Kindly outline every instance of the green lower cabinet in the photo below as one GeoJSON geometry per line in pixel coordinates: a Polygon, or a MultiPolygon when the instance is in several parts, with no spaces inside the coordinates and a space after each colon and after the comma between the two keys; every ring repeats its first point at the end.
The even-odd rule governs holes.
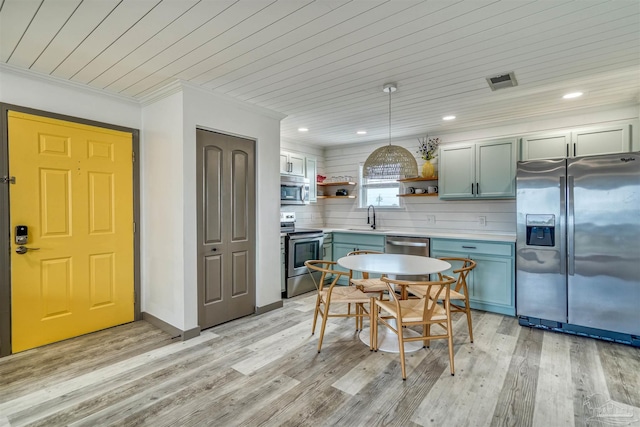
{"type": "MultiPolygon", "coordinates": [[[[340,258],[347,256],[348,253],[357,250],[369,250],[373,251],[384,252],[385,237],[380,235],[376,235],[357,233],[349,233],[333,232],[333,260],[336,261],[340,258]]],[[[340,277],[342,278],[337,282],[342,285],[348,285],[347,277],[340,277]]],[[[336,264],[335,269],[342,271],[347,271],[336,264]]],[[[354,272],[354,277],[358,277],[358,273],[354,272]]],[[[371,274],[370,277],[377,277],[379,276],[371,274]]]]}
{"type": "MultiPolygon", "coordinates": [[[[472,308],[508,315],[515,316],[515,301],[514,244],[510,243],[440,239],[431,239],[431,256],[436,258],[447,257],[459,257],[473,259],[478,264],[470,274],[467,281],[469,292],[470,304],[472,308]]],[[[444,274],[451,274],[450,270],[444,274]]]]}
{"type": "MultiPolygon", "coordinates": [[[[332,241],[333,241],[331,233],[325,233],[324,236],[322,260],[329,261],[333,261],[333,246],[332,241]]],[[[331,282],[333,279],[333,275],[327,275],[325,278],[325,283],[331,282]]]]}

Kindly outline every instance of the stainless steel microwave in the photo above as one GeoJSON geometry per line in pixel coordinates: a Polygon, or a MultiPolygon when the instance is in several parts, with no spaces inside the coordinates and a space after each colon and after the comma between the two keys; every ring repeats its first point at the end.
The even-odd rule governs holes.
{"type": "Polygon", "coordinates": [[[303,205],[309,203],[309,179],[303,177],[291,176],[283,176],[281,178],[281,205],[303,205]]]}

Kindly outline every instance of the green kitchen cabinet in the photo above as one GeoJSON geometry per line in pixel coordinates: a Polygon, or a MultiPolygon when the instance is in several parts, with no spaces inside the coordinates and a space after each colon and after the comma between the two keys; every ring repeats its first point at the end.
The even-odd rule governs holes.
{"type": "Polygon", "coordinates": [[[439,198],[444,199],[488,199],[515,198],[515,182],[517,155],[517,145],[515,139],[507,139],[474,143],[449,145],[441,147],[440,152],[439,175],[439,198]]]}
{"type": "Polygon", "coordinates": [[[323,260],[332,261],[333,259],[333,246],[332,248],[333,240],[333,234],[331,233],[324,233],[323,238],[323,260]]]}
{"type": "Polygon", "coordinates": [[[632,124],[626,123],[614,126],[591,127],[586,129],[537,134],[522,137],[520,141],[520,160],[555,159],[569,157],[576,157],[606,154],[624,153],[632,151],[632,124]]]}
{"type": "MultiPolygon", "coordinates": [[[[385,236],[377,234],[333,232],[333,260],[336,261],[340,258],[347,256],[348,253],[357,250],[367,250],[384,252],[385,242],[385,236]]],[[[348,284],[346,277],[342,277],[338,283],[344,285],[348,284]]],[[[337,265],[334,268],[341,271],[347,271],[347,270],[337,265]]],[[[378,277],[372,274],[370,277],[378,277]]]]}
{"type": "MultiPolygon", "coordinates": [[[[449,257],[459,257],[473,259],[477,264],[476,268],[472,270],[468,278],[468,284],[470,303],[472,308],[508,315],[515,316],[515,277],[514,266],[515,244],[507,242],[495,242],[449,239],[431,239],[431,256],[436,258],[449,257]]],[[[453,275],[452,270],[443,273],[453,275]]]]}

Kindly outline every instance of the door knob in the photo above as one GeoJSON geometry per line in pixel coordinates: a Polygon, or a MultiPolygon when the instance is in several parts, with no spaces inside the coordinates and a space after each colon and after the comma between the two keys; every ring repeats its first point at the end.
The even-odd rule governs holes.
{"type": "Polygon", "coordinates": [[[41,248],[28,248],[25,246],[18,246],[16,249],[16,253],[21,254],[25,254],[29,251],[39,250],[41,248]]]}

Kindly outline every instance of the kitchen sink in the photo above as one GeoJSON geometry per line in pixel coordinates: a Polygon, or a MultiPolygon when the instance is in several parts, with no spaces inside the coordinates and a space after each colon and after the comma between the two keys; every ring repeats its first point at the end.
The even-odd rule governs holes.
{"type": "Polygon", "coordinates": [[[352,231],[356,231],[372,233],[385,233],[390,231],[387,229],[373,229],[369,227],[367,228],[348,228],[345,230],[352,231]]]}

